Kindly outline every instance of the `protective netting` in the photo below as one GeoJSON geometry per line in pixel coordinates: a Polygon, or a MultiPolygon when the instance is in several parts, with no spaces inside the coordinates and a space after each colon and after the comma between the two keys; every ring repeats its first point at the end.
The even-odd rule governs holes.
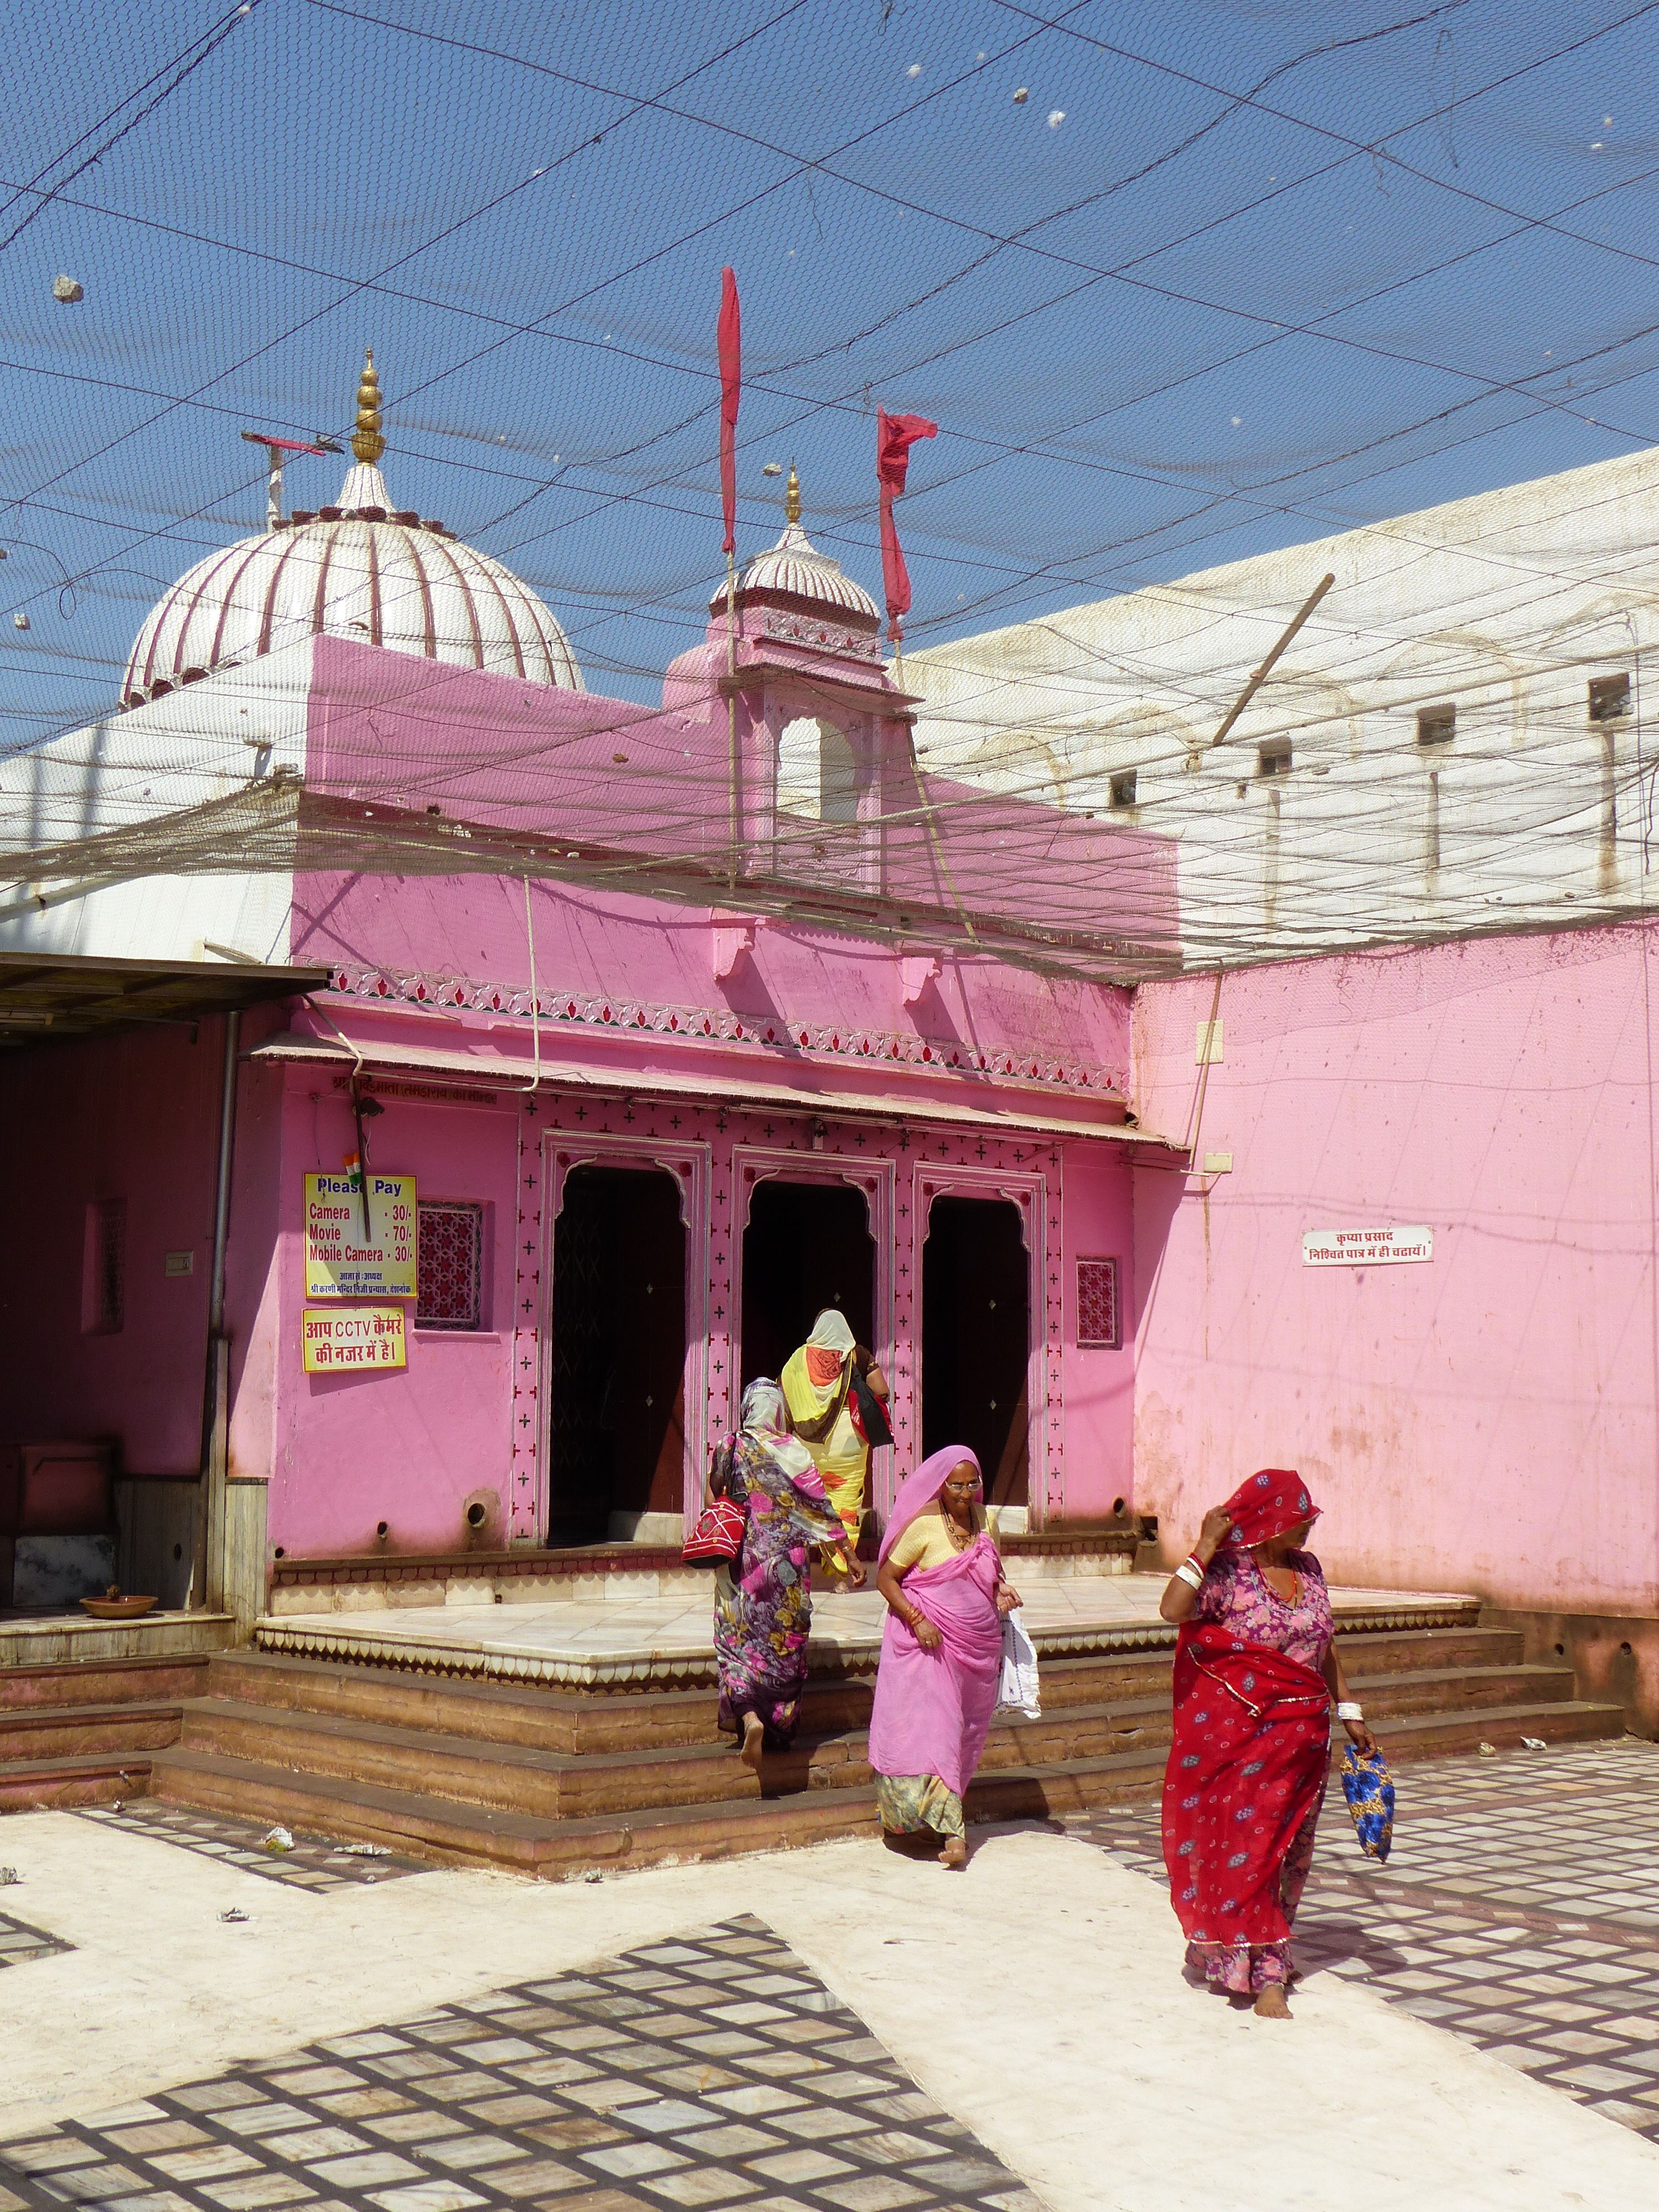
{"type": "MultiPolygon", "coordinates": [[[[798,907],[880,933],[913,926],[1110,972],[1644,908],[1653,803],[1638,703],[1650,589],[1599,485],[1570,477],[1530,544],[1504,541],[1501,580],[1448,571],[1425,606],[1374,574],[1347,575],[1217,759],[1185,763],[1319,572],[1318,549],[1223,610],[1176,592],[1169,626],[1066,611],[1371,520],[1640,450],[1653,434],[1650,106],[1659,3],[1518,9],[1498,0],[1317,5],[793,0],[595,8],[266,0],[224,9],[166,1],[36,18],[13,44],[0,211],[9,386],[0,508],[8,601],[0,714],[20,744],[88,724],[111,704],[142,617],[180,573],[259,526],[264,474],[240,428],[343,437],[364,340],[382,368],[394,494],[505,562],[548,601],[596,692],[654,702],[664,665],[702,635],[718,544],[714,311],[723,261],[744,285],[746,389],[739,430],[740,550],[777,534],[775,460],[799,459],[814,538],[874,586],[874,406],[916,408],[940,422],[899,511],[916,590],[910,667],[927,787],[883,800],[895,874],[875,889],[823,827],[792,829],[760,868],[731,829],[722,764],[612,763],[607,797],[576,795],[581,878],[706,901],[746,868],[744,903],[798,907]],[[1443,757],[1407,727],[1418,708],[1458,702],[1462,718],[1443,757]],[[1629,712],[1592,717],[1586,684],[1627,672],[1629,712]],[[1031,617],[1018,653],[969,640],[1031,617]]],[[[296,838],[355,868],[495,866],[577,874],[547,838],[560,752],[508,821],[480,820],[470,857],[418,794],[370,821],[325,775],[283,789],[207,714],[149,793],[135,767],[113,824],[48,775],[6,827],[21,897],[151,871],[292,866],[296,838]]],[[[289,468],[289,505],[324,505],[343,464],[302,458],[289,468]]],[[[504,727],[466,757],[518,772],[526,734],[504,727]]]]}

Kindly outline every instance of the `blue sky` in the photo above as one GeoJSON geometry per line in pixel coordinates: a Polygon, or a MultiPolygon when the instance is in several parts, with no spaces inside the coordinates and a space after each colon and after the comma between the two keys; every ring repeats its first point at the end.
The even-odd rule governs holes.
{"type": "MultiPolygon", "coordinates": [[[[544,0],[253,0],[247,9],[120,0],[105,9],[5,9],[8,99],[1,160],[0,744],[76,723],[112,702],[131,639],[159,592],[199,555],[261,526],[264,480],[241,427],[344,434],[365,342],[382,373],[392,495],[505,559],[542,592],[568,631],[593,688],[653,699],[664,663],[698,636],[720,566],[713,331],[723,262],[742,287],[747,386],[739,431],[740,551],[776,536],[781,492],[763,463],[799,461],[812,534],[875,589],[874,406],[936,416],[900,514],[915,588],[910,638],[926,643],[1648,443],[1659,428],[1658,4],[1543,6],[1510,0],[775,0],[550,5],[544,0]],[[60,271],[85,287],[77,306],[52,300],[60,271]]],[[[302,459],[289,471],[291,506],[331,499],[343,463],[302,459]]]]}

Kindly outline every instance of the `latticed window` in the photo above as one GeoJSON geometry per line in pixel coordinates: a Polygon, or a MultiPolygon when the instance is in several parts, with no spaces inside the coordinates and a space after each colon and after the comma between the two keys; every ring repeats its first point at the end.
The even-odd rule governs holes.
{"type": "Polygon", "coordinates": [[[1078,1260],[1078,1345],[1100,1348],[1121,1348],[1118,1287],[1118,1261],[1113,1257],[1089,1258],[1078,1260]]]}
{"type": "Polygon", "coordinates": [[[120,1333],[124,1327],[126,1261],[126,1201],[118,1199],[91,1201],[87,1209],[83,1259],[82,1332],[100,1334],[120,1333]]]}
{"type": "Polygon", "coordinates": [[[483,1206],[476,1203],[420,1201],[418,1208],[416,1328],[477,1332],[483,1328],[483,1206]]]}

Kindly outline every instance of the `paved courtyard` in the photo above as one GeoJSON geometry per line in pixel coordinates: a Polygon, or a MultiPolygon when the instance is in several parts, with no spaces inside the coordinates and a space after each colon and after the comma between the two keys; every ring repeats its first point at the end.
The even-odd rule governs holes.
{"type": "Polygon", "coordinates": [[[964,1877],[893,1856],[872,1841],[558,1886],[356,1856],[315,1841],[269,1856],[257,1828],[140,1802],[117,1814],[25,1814],[0,1823],[0,1854],[19,1877],[0,1893],[0,2212],[670,2212],[679,2205],[847,2212],[1329,2212],[1354,2172],[1371,2195],[1425,2212],[1636,2212],[1659,2202],[1659,1887],[1648,1844],[1659,1801],[1659,1749],[1629,1743],[1405,1769],[1395,1859],[1382,1870],[1363,1860],[1339,1804],[1331,1812],[1303,1917],[1306,1983],[1288,2027],[1184,1987],[1148,1807],[1055,1831],[1036,1825],[980,1832],[964,1877]]]}
{"type": "MultiPolygon", "coordinates": [[[[1300,1920],[1299,1963],[1307,1975],[1334,1974],[1372,1988],[1391,2002],[1466,2039],[1659,2143],[1659,1745],[1625,1741],[1403,1768],[1399,1775],[1395,1851],[1381,1867],[1358,1850],[1340,1790],[1332,1786],[1300,1920]]],[[[1149,1807],[1079,1823],[1073,1829],[1163,1885],[1157,1808],[1149,1807]]]]}

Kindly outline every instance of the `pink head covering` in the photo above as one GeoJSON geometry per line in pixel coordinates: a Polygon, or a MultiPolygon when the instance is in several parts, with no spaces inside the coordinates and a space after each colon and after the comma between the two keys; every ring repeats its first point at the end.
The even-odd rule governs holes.
{"type": "Polygon", "coordinates": [[[961,1464],[969,1464],[982,1480],[982,1471],[975,1452],[963,1445],[953,1444],[929,1456],[908,1477],[899,1489],[879,1550],[878,1559],[884,1561],[905,1528],[939,1497],[950,1474],[961,1464]]]}

